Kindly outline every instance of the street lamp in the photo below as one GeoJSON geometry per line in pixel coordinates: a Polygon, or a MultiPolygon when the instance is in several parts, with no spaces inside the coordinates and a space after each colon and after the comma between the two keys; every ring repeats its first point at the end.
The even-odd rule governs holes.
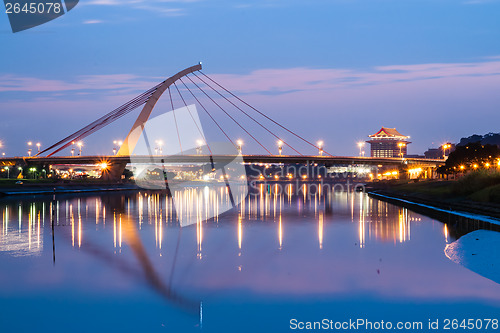
{"type": "Polygon", "coordinates": [[[283,154],[282,153],[282,150],[283,142],[284,141],[280,140],[277,142],[278,146],[279,155],[283,154]]]}
{"type": "Polygon", "coordinates": [[[37,178],[36,177],[36,171],[37,169],[33,167],[34,168],[30,168],[29,171],[31,171],[33,176],[33,179],[37,178]]]}
{"type": "Polygon", "coordinates": [[[364,154],[363,150],[362,150],[365,144],[364,142],[358,142],[358,144],[357,144],[359,148],[360,152],[359,150],[359,154],[360,156],[364,155],[364,154]]]}
{"type": "Polygon", "coordinates": [[[402,147],[406,146],[405,145],[405,143],[401,142],[398,143],[399,150],[399,154],[402,159],[403,157],[402,147]]]}
{"type": "Polygon", "coordinates": [[[77,145],[79,148],[79,156],[83,155],[82,154],[82,151],[83,143],[84,142],[80,141],[77,143],[77,145]]]}
{"type": "Polygon", "coordinates": [[[159,154],[162,155],[162,149],[163,141],[161,140],[157,140],[155,141],[157,145],[157,149],[155,149],[155,151],[159,151],[159,154]]]}
{"type": "Polygon", "coordinates": [[[198,155],[201,155],[202,153],[202,147],[204,142],[200,139],[199,139],[196,141],[197,145],[196,150],[198,155]]]}
{"type": "Polygon", "coordinates": [[[10,170],[8,166],[5,166],[4,169],[5,170],[7,171],[7,178],[10,178],[10,170]]]}
{"type": "Polygon", "coordinates": [[[317,143],[319,151],[319,155],[322,156],[323,154],[323,146],[324,142],[322,141],[318,141],[317,143]]]}
{"type": "Polygon", "coordinates": [[[118,150],[121,146],[123,143],[122,141],[118,140],[114,140],[113,143],[113,154],[116,154],[118,150]]]}
{"type": "Polygon", "coordinates": [[[28,153],[29,157],[31,157],[32,148],[31,150],[32,143],[30,140],[28,143],[27,141],[28,148],[29,146],[28,153]]]}
{"type": "Polygon", "coordinates": [[[41,143],[37,142],[39,143],[36,143],[37,149],[37,153],[41,153],[40,152],[41,143]]]}
{"type": "Polygon", "coordinates": [[[237,143],[237,149],[240,154],[242,153],[242,149],[243,141],[240,139],[238,139],[236,143],[237,143]]]}
{"type": "Polygon", "coordinates": [[[446,149],[450,149],[451,148],[451,144],[447,143],[448,144],[445,144],[441,147],[443,147],[443,159],[446,158],[446,149]]]}

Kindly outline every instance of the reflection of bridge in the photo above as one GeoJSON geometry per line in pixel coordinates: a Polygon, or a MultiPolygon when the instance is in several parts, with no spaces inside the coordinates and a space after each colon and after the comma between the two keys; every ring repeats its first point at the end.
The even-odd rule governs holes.
{"type": "Polygon", "coordinates": [[[325,166],[340,165],[356,165],[399,166],[409,164],[423,168],[432,168],[443,164],[443,160],[434,160],[414,158],[403,159],[399,158],[346,157],[334,156],[323,149],[323,142],[313,143],[247,103],[201,71],[201,63],[183,70],[86,126],[45,149],[33,157],[23,157],[0,159],[0,165],[21,166],[39,165],[44,166],[61,164],[70,165],[106,165],[107,172],[102,174],[111,179],[119,179],[128,162],[141,163],[187,163],[206,163],[208,159],[220,163],[231,162],[242,149],[242,142],[233,138],[217,119],[217,112],[228,123],[237,126],[238,132],[257,144],[268,155],[243,155],[245,163],[302,164],[317,163],[325,166]],[[55,155],[73,146],[81,140],[140,107],[141,111],[116,155],[108,156],[79,156],[63,157],[55,155]],[[196,111],[196,105],[200,106],[219,132],[229,142],[232,149],[220,150],[213,146],[203,132],[200,120],[196,111]],[[168,91],[170,113],[174,116],[167,119],[164,114],[150,120],[151,114],[161,96],[168,91]],[[298,150],[299,145],[314,149],[319,155],[303,154],[298,150]],[[277,142],[279,154],[275,155],[271,153],[273,149],[268,140],[264,141],[264,135],[269,136],[273,142],[277,142]],[[295,155],[281,155],[284,147],[295,155]],[[168,143],[169,149],[162,150],[163,143],[168,143]],[[246,122],[250,122],[254,126],[250,129],[246,122]],[[195,95],[197,91],[202,92],[201,97],[195,95]],[[191,99],[192,105],[187,104],[191,99]],[[232,108],[228,113],[227,108],[232,108]]]}

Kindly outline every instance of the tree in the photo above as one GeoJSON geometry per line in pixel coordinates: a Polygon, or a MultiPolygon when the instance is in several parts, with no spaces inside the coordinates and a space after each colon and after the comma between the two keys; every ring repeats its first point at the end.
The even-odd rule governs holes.
{"type": "Polygon", "coordinates": [[[472,169],[489,168],[490,166],[497,165],[500,155],[500,149],[497,145],[486,144],[484,145],[479,142],[472,143],[469,143],[464,146],[457,146],[455,150],[449,156],[444,166],[438,169],[438,173],[448,173],[459,172],[468,169],[472,169]]]}

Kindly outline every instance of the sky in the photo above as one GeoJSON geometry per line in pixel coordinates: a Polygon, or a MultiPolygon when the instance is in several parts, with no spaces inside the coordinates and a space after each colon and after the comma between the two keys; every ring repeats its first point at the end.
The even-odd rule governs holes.
{"type": "MultiPolygon", "coordinates": [[[[9,156],[26,155],[28,141],[39,142],[45,147],[72,133],[168,77],[201,61],[204,72],[266,114],[313,142],[324,140],[325,150],[334,155],[358,155],[357,142],[366,140],[381,127],[395,127],[403,134],[410,136],[409,154],[418,154],[446,142],[458,142],[461,137],[498,131],[500,117],[500,21],[498,17],[500,0],[258,0],[252,1],[170,0],[82,0],[72,11],[48,23],[22,32],[12,33],[6,13],[0,13],[0,151],[9,156]]],[[[131,115],[84,140],[84,154],[110,154],[113,146],[112,141],[126,136],[135,118],[131,115]]],[[[233,139],[243,138],[245,153],[263,152],[252,139],[235,129],[227,129],[233,139]]],[[[264,143],[277,151],[275,138],[258,135],[264,143]]],[[[216,133],[214,125],[202,119],[205,133],[216,133]]],[[[313,149],[300,145],[302,153],[317,153],[313,149]]],[[[252,132],[256,124],[247,121],[252,132]]],[[[282,137],[288,141],[291,137],[285,133],[282,137]]],[[[283,153],[292,153],[286,146],[283,153]]]]}

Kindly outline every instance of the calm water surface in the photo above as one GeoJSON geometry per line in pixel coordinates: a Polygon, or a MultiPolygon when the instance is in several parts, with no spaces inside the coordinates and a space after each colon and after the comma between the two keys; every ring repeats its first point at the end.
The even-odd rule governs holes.
{"type": "MultiPolygon", "coordinates": [[[[500,318],[500,286],[491,275],[476,272],[452,260],[455,241],[466,232],[403,208],[370,198],[364,193],[333,192],[311,195],[274,194],[272,190],[248,196],[239,207],[204,221],[210,210],[219,213],[217,199],[224,196],[222,190],[201,188],[187,189],[176,203],[164,194],[151,192],[112,193],[74,196],[8,198],[0,200],[0,332],[48,331],[53,332],[197,332],[290,332],[290,320],[319,321],[325,318],[337,321],[362,318],[374,321],[420,321],[427,325],[429,319],[500,318]],[[176,210],[183,210],[183,216],[190,216],[198,222],[181,228],[176,210]]],[[[498,268],[498,252],[484,261],[498,268]]]]}

